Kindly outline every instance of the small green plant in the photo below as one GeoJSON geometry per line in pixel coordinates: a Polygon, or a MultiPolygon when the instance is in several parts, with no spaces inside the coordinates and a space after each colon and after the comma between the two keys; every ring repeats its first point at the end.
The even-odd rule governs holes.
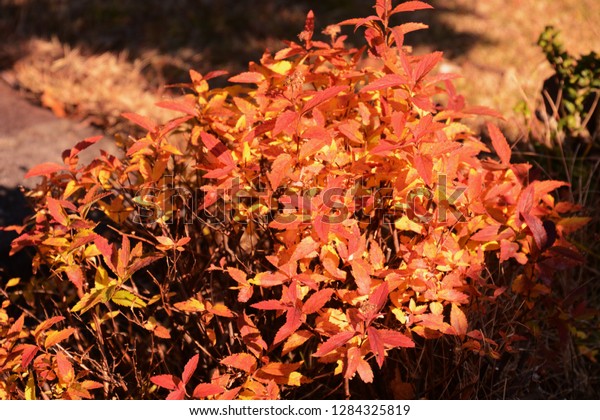
{"type": "Polygon", "coordinates": [[[564,130],[572,137],[582,137],[589,138],[595,135],[598,128],[598,104],[600,97],[600,56],[594,51],[577,58],[568,53],[564,48],[559,38],[559,31],[551,26],[547,26],[538,39],[538,44],[542,49],[555,72],[554,76],[550,80],[554,86],[546,90],[554,92],[557,96],[544,98],[552,108],[552,113],[558,120],[558,131],[564,130]]]}

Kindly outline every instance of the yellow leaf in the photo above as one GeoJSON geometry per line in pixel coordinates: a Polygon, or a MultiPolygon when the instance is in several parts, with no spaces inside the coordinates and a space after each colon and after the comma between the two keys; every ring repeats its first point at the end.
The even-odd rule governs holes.
{"type": "Polygon", "coordinates": [[[146,303],[140,298],[136,296],[132,293],[125,290],[119,290],[112,296],[111,300],[115,303],[119,305],[134,308],[142,308],[146,306],[146,303]]]}
{"type": "Polygon", "coordinates": [[[571,233],[582,228],[584,226],[591,220],[591,217],[571,217],[565,218],[557,222],[557,226],[565,233],[571,233]]]}
{"type": "Polygon", "coordinates": [[[410,219],[405,215],[395,221],[395,228],[402,231],[412,231],[418,234],[423,234],[423,226],[415,222],[410,219]]]}
{"type": "Polygon", "coordinates": [[[439,315],[443,313],[443,305],[439,302],[431,302],[429,306],[432,313],[436,315],[439,315]]]}
{"type": "Polygon", "coordinates": [[[267,65],[268,68],[274,72],[282,75],[286,75],[290,69],[291,69],[292,65],[289,61],[281,60],[283,61],[279,61],[272,64],[267,65]]]}
{"type": "Polygon", "coordinates": [[[202,312],[206,310],[205,304],[201,302],[195,298],[191,298],[186,301],[175,303],[174,306],[178,310],[186,312],[202,312]]]}
{"type": "Polygon", "coordinates": [[[102,266],[98,266],[98,267],[95,274],[95,289],[100,289],[108,287],[110,283],[110,279],[106,270],[102,266]]]}
{"type": "Polygon", "coordinates": [[[18,278],[12,278],[9,280],[8,281],[6,285],[6,288],[14,287],[14,286],[18,285],[21,279],[17,277],[18,278]]]}
{"type": "Polygon", "coordinates": [[[302,382],[303,375],[296,371],[290,373],[287,381],[287,385],[292,386],[299,386],[303,383],[302,382]]]}
{"type": "Polygon", "coordinates": [[[30,373],[26,386],[25,391],[25,396],[26,400],[36,400],[35,385],[35,381],[33,376],[34,375],[30,373]]]}
{"type": "Polygon", "coordinates": [[[65,188],[65,190],[63,194],[63,199],[67,199],[69,197],[75,192],[81,188],[82,188],[82,186],[77,184],[75,180],[70,180],[65,188]]]}

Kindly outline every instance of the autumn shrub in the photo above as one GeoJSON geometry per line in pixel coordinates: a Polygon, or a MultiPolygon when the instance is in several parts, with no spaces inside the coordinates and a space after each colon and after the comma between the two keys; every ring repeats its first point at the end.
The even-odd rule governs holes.
{"type": "Polygon", "coordinates": [[[260,398],[494,397],[499,370],[547,320],[545,309],[552,301],[554,273],[582,262],[578,251],[565,237],[588,221],[577,215],[578,207],[554,194],[567,183],[533,179],[528,163],[511,163],[511,148],[495,124],[487,124],[493,151],[461,121],[471,116],[496,114],[482,107],[468,107],[451,83],[454,75],[433,72],[443,54],[414,55],[404,44],[405,34],[426,27],[415,22],[392,24],[400,12],[430,8],[427,4],[413,0],[393,6],[390,1],[377,0],[372,17],[348,20],[325,28],[326,41],[314,39],[314,16],[309,12],[300,40],[273,54],[268,52],[222,88],[209,88],[209,81],[225,73],[191,73],[190,94],[157,105],[183,114],[163,126],[134,113],[123,115],[147,131],[146,136],[125,141],[123,158],[103,153],[86,166],[78,163],[79,152],[100,139],[88,138],[63,154],[63,164],[42,164],[28,173],[42,180],[29,194],[36,212],[18,231],[12,252],[33,248],[34,277],[8,288],[2,316],[0,379],[4,398],[260,398]],[[365,45],[359,49],[345,45],[342,25],[364,32],[365,45]],[[17,321],[7,326],[8,310],[17,321]]]}

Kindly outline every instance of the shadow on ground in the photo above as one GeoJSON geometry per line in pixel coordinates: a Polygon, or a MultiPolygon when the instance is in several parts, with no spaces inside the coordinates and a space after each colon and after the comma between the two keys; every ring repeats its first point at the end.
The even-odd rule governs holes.
{"type": "MultiPolygon", "coordinates": [[[[80,47],[91,53],[126,51],[134,59],[154,52],[173,55],[201,71],[218,68],[241,71],[249,60],[258,60],[265,48],[274,50],[283,46],[281,39],[295,39],[302,28],[307,11],[313,9],[316,15],[316,27],[321,28],[348,18],[365,16],[371,13],[372,1],[360,0],[261,0],[259,8],[255,1],[223,0],[175,0],[171,1],[149,0],[142,3],[134,0],[80,0],[76,2],[47,0],[0,0],[0,36],[6,40],[0,47],[0,67],[8,68],[24,52],[19,46],[21,41],[35,37],[48,38],[57,37],[61,42],[80,47]]],[[[476,44],[489,41],[468,31],[457,31],[444,21],[444,15],[473,13],[461,7],[445,8],[441,0],[430,1],[437,10],[403,14],[398,17],[398,23],[405,21],[422,21],[430,25],[431,30],[407,35],[407,44],[445,51],[449,59],[465,54],[476,44]]],[[[172,82],[181,77],[187,79],[178,68],[169,69],[174,63],[164,62],[163,67],[172,82]]]]}
{"type": "Polygon", "coordinates": [[[7,280],[14,277],[19,277],[27,279],[31,276],[31,258],[27,251],[24,250],[9,258],[10,248],[10,242],[18,235],[13,231],[5,231],[1,229],[4,227],[22,224],[25,218],[32,213],[23,194],[19,188],[7,188],[0,186],[0,278],[4,278],[7,280]]]}

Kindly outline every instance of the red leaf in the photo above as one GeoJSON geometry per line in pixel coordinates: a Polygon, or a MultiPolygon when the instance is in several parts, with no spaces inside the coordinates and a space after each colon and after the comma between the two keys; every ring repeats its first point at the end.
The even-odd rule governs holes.
{"type": "Polygon", "coordinates": [[[209,383],[202,383],[197,385],[193,392],[193,397],[196,398],[206,398],[206,397],[223,393],[226,389],[222,386],[217,384],[209,383]]]}
{"type": "Polygon", "coordinates": [[[506,139],[502,133],[497,126],[493,124],[488,122],[487,125],[488,130],[494,149],[500,158],[502,163],[509,166],[511,157],[511,149],[506,139]]]}
{"type": "Polygon", "coordinates": [[[418,153],[415,157],[415,167],[418,173],[428,186],[432,186],[432,176],[433,164],[431,156],[423,156],[418,153]]]}
{"type": "Polygon", "coordinates": [[[376,357],[377,364],[381,368],[383,364],[385,357],[385,353],[384,342],[377,329],[371,326],[367,328],[367,333],[371,350],[376,357]]]}
{"type": "Polygon", "coordinates": [[[254,72],[243,72],[239,74],[228,79],[229,82],[236,83],[253,83],[258,84],[262,82],[265,78],[262,73],[254,72]]]}
{"type": "Polygon", "coordinates": [[[437,292],[438,299],[447,301],[451,302],[462,303],[466,303],[468,300],[468,296],[465,294],[454,289],[442,289],[437,292]]]}
{"type": "Polygon", "coordinates": [[[312,99],[305,103],[302,109],[303,114],[318,106],[336,96],[341,92],[349,88],[346,86],[334,86],[321,91],[317,92],[312,99]]]}
{"type": "Polygon", "coordinates": [[[227,166],[231,166],[235,165],[231,152],[222,142],[212,135],[205,132],[201,132],[201,138],[204,144],[207,148],[209,152],[215,156],[220,162],[227,166]]]}
{"type": "Polygon", "coordinates": [[[156,131],[158,127],[156,123],[149,119],[143,116],[133,113],[123,113],[122,116],[132,122],[151,132],[156,131]]]}
{"type": "Polygon", "coordinates": [[[414,72],[413,78],[415,82],[418,81],[432,70],[442,59],[442,52],[437,51],[432,53],[422,56],[418,66],[414,72]]]}
{"type": "Polygon", "coordinates": [[[266,300],[250,305],[254,308],[264,310],[282,310],[287,308],[287,307],[277,300],[266,300]]]}
{"type": "Polygon", "coordinates": [[[7,336],[17,335],[20,334],[24,324],[25,314],[21,314],[21,315],[8,330],[7,336]]]}
{"type": "Polygon", "coordinates": [[[357,371],[359,375],[363,382],[368,383],[372,383],[373,381],[374,375],[372,370],[368,362],[360,357],[359,362],[357,367],[357,371]]]}
{"type": "Polygon", "coordinates": [[[166,400],[183,400],[185,397],[185,389],[181,387],[179,387],[179,388],[175,390],[168,394],[166,400]]]}
{"type": "Polygon", "coordinates": [[[412,32],[423,29],[427,29],[429,26],[425,24],[418,22],[408,22],[395,27],[393,28],[401,31],[403,35],[412,32]]]}
{"type": "Polygon", "coordinates": [[[471,240],[482,242],[487,242],[497,240],[498,232],[500,225],[491,225],[483,228],[470,237],[471,240]]]}
{"type": "Polygon", "coordinates": [[[358,288],[358,292],[362,295],[366,295],[369,293],[371,284],[371,278],[368,269],[368,264],[363,260],[351,260],[352,273],[358,288]]]}
{"type": "Polygon", "coordinates": [[[156,106],[167,109],[184,113],[191,116],[195,116],[196,114],[195,103],[192,101],[162,101],[156,103],[156,106]]]}
{"type": "Polygon", "coordinates": [[[37,326],[34,331],[33,334],[36,339],[37,340],[39,333],[44,331],[46,330],[55,324],[65,319],[64,318],[63,316],[55,316],[44,321],[37,326]]]}
{"type": "Polygon", "coordinates": [[[284,325],[280,328],[275,337],[273,343],[274,345],[286,339],[297,330],[302,325],[304,316],[301,310],[295,307],[289,308],[286,314],[286,321],[284,325]]]}
{"type": "Polygon", "coordinates": [[[531,231],[535,242],[539,249],[543,249],[547,241],[547,233],[545,229],[541,220],[537,217],[531,215],[527,213],[520,214],[531,231]]]}
{"type": "Polygon", "coordinates": [[[406,77],[396,74],[388,74],[370,83],[362,88],[361,92],[365,91],[366,92],[370,91],[386,89],[386,88],[399,86],[408,83],[406,77]]]}
{"type": "Polygon", "coordinates": [[[197,367],[199,359],[199,355],[197,354],[191,358],[190,359],[185,366],[182,375],[182,380],[184,384],[187,384],[191,378],[197,367]]]}
{"type": "Polygon", "coordinates": [[[76,265],[66,266],[65,271],[69,280],[80,290],[83,286],[84,278],[85,278],[82,270],[80,266],[76,265]]]}
{"type": "Polygon", "coordinates": [[[252,355],[247,353],[236,353],[221,360],[221,363],[229,367],[235,368],[246,372],[251,373],[255,371],[257,366],[257,362],[256,358],[252,355]]]}
{"type": "Polygon", "coordinates": [[[65,157],[65,152],[68,152],[68,158],[72,158],[79,154],[82,151],[86,149],[94,144],[104,137],[100,134],[99,136],[89,137],[78,143],[71,149],[63,152],[63,157],[65,157]]]}
{"type": "Polygon", "coordinates": [[[468,323],[465,315],[461,309],[456,305],[452,303],[452,307],[450,317],[451,321],[451,325],[459,336],[464,336],[467,332],[468,327],[468,323]]]}
{"type": "Polygon", "coordinates": [[[290,163],[292,159],[290,155],[286,154],[280,154],[274,161],[271,168],[271,171],[266,174],[273,190],[276,190],[285,176],[287,171],[290,167],[290,163]]]}
{"type": "Polygon", "coordinates": [[[23,178],[28,178],[38,176],[48,176],[60,171],[68,169],[64,165],[51,162],[47,162],[35,166],[28,171],[23,178]]]}
{"type": "Polygon", "coordinates": [[[299,117],[298,113],[296,111],[288,110],[279,115],[273,129],[273,136],[277,136],[280,132],[292,133],[295,131],[297,122],[299,117]]]}
{"type": "Polygon", "coordinates": [[[533,206],[534,194],[535,188],[533,184],[530,184],[522,191],[519,197],[517,204],[517,210],[520,215],[529,214],[533,206]]]}
{"type": "Polygon", "coordinates": [[[327,341],[320,346],[318,350],[312,355],[315,357],[320,357],[324,356],[339,347],[343,345],[357,334],[353,331],[345,331],[334,335],[327,341]]]}
{"type": "Polygon", "coordinates": [[[331,297],[331,296],[335,290],[327,288],[320,290],[309,297],[304,304],[302,310],[306,315],[311,314],[316,312],[320,310],[331,297]]]}
{"type": "Polygon", "coordinates": [[[40,349],[38,346],[29,344],[24,344],[22,347],[23,351],[22,352],[21,366],[22,368],[26,368],[31,362],[39,350],[40,349]]]}
{"type": "Polygon", "coordinates": [[[67,226],[69,219],[64,209],[61,205],[59,201],[51,197],[47,197],[47,202],[48,210],[51,216],[59,223],[64,226],[67,226]]]}
{"type": "Polygon", "coordinates": [[[393,348],[398,347],[411,348],[415,347],[414,342],[408,337],[400,332],[387,329],[379,329],[378,332],[384,344],[389,347],[393,348]]]}
{"type": "Polygon", "coordinates": [[[302,146],[299,153],[299,159],[301,160],[307,157],[311,156],[317,152],[322,148],[327,145],[331,144],[332,138],[329,132],[325,128],[316,126],[317,127],[311,127],[304,131],[302,135],[303,138],[308,139],[302,146]]]}
{"type": "Polygon", "coordinates": [[[369,298],[369,303],[375,307],[374,311],[376,312],[380,311],[386,302],[388,297],[389,291],[387,283],[381,283],[375,290],[369,298]]]}
{"type": "Polygon", "coordinates": [[[160,375],[154,376],[150,378],[151,382],[161,387],[165,388],[169,390],[176,390],[181,382],[180,379],[173,375],[164,374],[160,375]]]}
{"type": "Polygon", "coordinates": [[[311,236],[307,236],[298,244],[296,246],[290,258],[290,262],[295,262],[299,260],[304,258],[313,257],[317,256],[316,253],[320,246],[311,236]]]}
{"type": "Polygon", "coordinates": [[[432,9],[433,7],[425,2],[417,1],[408,1],[398,5],[390,11],[390,16],[397,13],[413,11],[428,9],[432,9]]]}

